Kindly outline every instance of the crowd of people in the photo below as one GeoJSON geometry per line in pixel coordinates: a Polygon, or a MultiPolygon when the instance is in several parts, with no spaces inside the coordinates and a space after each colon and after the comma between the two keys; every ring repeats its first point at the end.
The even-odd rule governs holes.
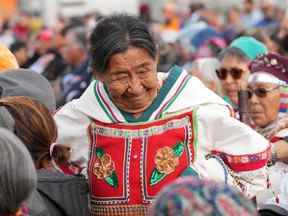
{"type": "Polygon", "coordinates": [[[272,0],[243,0],[243,8],[232,7],[225,11],[211,8],[200,2],[191,4],[188,10],[180,10],[174,2],[165,3],[161,20],[153,19],[149,5],[141,5],[138,17],[126,14],[115,14],[103,16],[98,13],[92,13],[82,17],[67,19],[62,18],[52,27],[45,27],[40,19],[22,13],[18,19],[3,22],[0,37],[0,162],[0,215],[19,216],[141,215],[288,215],[288,56],[288,13],[272,0]]]}

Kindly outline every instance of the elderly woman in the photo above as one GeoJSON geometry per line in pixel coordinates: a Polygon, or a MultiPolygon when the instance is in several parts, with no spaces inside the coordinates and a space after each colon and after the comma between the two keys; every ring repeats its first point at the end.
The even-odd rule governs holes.
{"type": "Polygon", "coordinates": [[[1,173],[0,178],[0,215],[23,216],[29,215],[27,211],[27,206],[24,205],[30,195],[36,188],[37,178],[35,168],[33,162],[29,153],[21,141],[12,133],[5,129],[0,128],[0,159],[1,157],[0,170],[1,173]]]}
{"type": "Polygon", "coordinates": [[[248,63],[259,55],[267,52],[267,49],[264,44],[263,44],[252,37],[243,36],[236,39],[230,44],[228,48],[224,49],[222,53],[221,52],[219,56],[220,64],[220,68],[216,70],[216,73],[221,82],[224,98],[228,103],[232,105],[235,110],[238,110],[238,92],[240,88],[245,88],[247,84],[247,80],[250,73],[248,69],[248,63]]]}
{"type": "Polygon", "coordinates": [[[248,82],[249,103],[248,104],[250,116],[256,130],[263,135],[271,140],[272,144],[272,151],[271,164],[274,165],[269,168],[270,177],[272,188],[276,195],[279,190],[280,181],[288,172],[287,159],[288,161],[287,129],[282,130],[273,136],[271,136],[277,124],[283,116],[283,114],[287,113],[287,92],[288,69],[287,64],[288,60],[287,58],[277,54],[269,53],[258,58],[251,62],[249,66],[251,73],[248,82]]]}
{"type": "Polygon", "coordinates": [[[217,179],[237,187],[243,191],[247,196],[253,197],[258,190],[263,188],[266,182],[265,175],[265,167],[267,160],[268,143],[264,138],[245,125],[231,117],[231,107],[219,97],[207,88],[196,78],[189,75],[179,67],[172,67],[166,76],[157,77],[157,49],[145,23],[129,15],[112,15],[99,22],[91,35],[91,52],[93,73],[97,80],[91,83],[83,95],[78,99],[67,104],[56,113],[55,118],[58,129],[57,144],[68,145],[72,150],[70,160],[83,166],[88,177],[90,188],[91,215],[146,215],[149,205],[154,199],[160,189],[182,175],[197,175],[201,177],[217,179]],[[215,162],[207,162],[206,156],[219,159],[215,162]],[[251,154],[251,160],[246,156],[251,154]]]}

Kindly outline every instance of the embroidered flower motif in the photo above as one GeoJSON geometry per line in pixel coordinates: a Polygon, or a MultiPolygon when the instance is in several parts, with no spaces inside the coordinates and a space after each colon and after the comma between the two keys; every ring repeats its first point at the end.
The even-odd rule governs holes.
{"type": "Polygon", "coordinates": [[[95,176],[99,179],[103,180],[109,185],[115,188],[119,187],[118,186],[118,179],[115,168],[115,164],[110,155],[104,152],[105,151],[101,148],[96,148],[95,154],[96,152],[96,159],[94,164],[93,165],[93,169],[92,171],[95,176]]]}
{"type": "Polygon", "coordinates": [[[179,159],[174,153],[173,149],[171,147],[167,147],[167,146],[158,150],[156,154],[155,159],[156,169],[161,173],[163,173],[167,175],[175,171],[175,169],[179,164],[179,159]]]}
{"type": "Polygon", "coordinates": [[[176,168],[179,164],[179,159],[184,151],[185,146],[183,142],[177,142],[174,146],[170,147],[166,146],[157,150],[154,160],[156,166],[155,167],[152,171],[150,178],[150,185],[152,186],[158,183],[168,175],[173,172],[174,172],[176,168]]]}
{"type": "Polygon", "coordinates": [[[112,174],[115,169],[115,164],[112,160],[110,155],[108,154],[104,154],[101,158],[97,157],[93,167],[93,172],[97,177],[99,179],[103,179],[108,177],[112,175],[112,174]]]}

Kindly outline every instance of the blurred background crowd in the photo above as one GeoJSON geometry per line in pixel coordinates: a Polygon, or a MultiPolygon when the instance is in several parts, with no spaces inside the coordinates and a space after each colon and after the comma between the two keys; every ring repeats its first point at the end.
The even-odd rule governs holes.
{"type": "MultiPolygon", "coordinates": [[[[219,95],[234,108],[237,119],[241,113],[241,102],[238,94],[244,82],[248,89],[246,93],[251,121],[245,122],[272,143],[276,143],[274,149],[269,152],[270,176],[267,180],[267,188],[274,187],[279,191],[261,192],[259,200],[273,197],[273,203],[281,204],[285,211],[282,215],[287,215],[288,203],[287,195],[288,169],[288,129],[288,57],[288,0],[140,0],[111,0],[107,1],[97,0],[1,0],[0,5],[0,45],[0,55],[12,55],[0,61],[0,71],[4,63],[3,68],[14,69],[20,67],[23,75],[17,75],[17,70],[2,75],[0,81],[9,83],[0,87],[0,123],[15,133],[28,146],[37,170],[46,169],[50,171],[55,166],[54,157],[56,162],[65,173],[72,174],[79,172],[73,164],[66,163],[68,149],[55,148],[56,126],[50,114],[55,112],[54,92],[57,108],[61,107],[72,100],[80,97],[95,77],[92,70],[92,58],[90,54],[90,34],[102,18],[115,12],[122,12],[135,15],[146,22],[156,42],[158,54],[158,68],[159,80],[165,80],[166,73],[175,65],[179,65],[193,75],[198,77],[205,85],[219,95]],[[40,102],[47,106],[47,109],[30,100],[20,97],[4,99],[8,96],[19,96],[24,92],[28,95],[39,94],[40,102]],[[283,136],[272,136],[282,129],[286,129],[283,136]],[[43,77],[47,78],[54,90],[50,96],[50,86],[43,77]],[[24,74],[23,69],[29,69],[31,73],[24,74]],[[49,133],[40,134],[45,128],[49,133]],[[12,120],[8,118],[10,111],[12,120]],[[56,149],[56,156],[52,152],[56,149]],[[38,150],[41,154],[35,154],[38,150]],[[42,149],[38,148],[41,143],[42,149]],[[11,53],[7,52],[7,47],[11,53]]],[[[216,187],[217,191],[208,183],[183,181],[170,188],[176,189],[176,197],[180,190],[190,198],[189,193],[181,188],[183,186],[197,190],[211,188],[213,195],[223,191],[235,199],[238,207],[243,204],[248,210],[246,215],[255,210],[250,203],[246,204],[225,187],[216,187]]],[[[79,198],[75,205],[64,203],[61,199],[68,200],[69,194],[62,192],[60,202],[66,208],[78,215],[71,206],[78,208],[81,201],[86,204],[84,211],[88,210],[87,197],[82,195],[87,193],[86,183],[83,179],[85,191],[79,198]]],[[[28,164],[31,159],[24,150],[16,148],[19,141],[0,129],[0,143],[10,139],[16,142],[15,149],[22,152],[28,164]]],[[[154,208],[165,209],[165,204],[177,198],[167,195],[165,191],[154,208]]],[[[33,188],[36,184],[35,170],[24,171],[18,175],[28,174],[35,177],[29,187],[33,188]]],[[[50,194],[53,188],[57,192],[65,186],[61,185],[45,188],[45,193],[50,194]]],[[[178,200],[186,207],[186,197],[178,198],[175,206],[180,206],[178,200]]],[[[38,183],[47,177],[45,173],[40,176],[38,172],[38,183]]],[[[13,167],[7,167],[8,171],[19,170],[13,167]]],[[[214,199],[210,200],[211,206],[215,207],[214,199]]],[[[201,191],[201,196],[207,195],[201,191]]],[[[73,191],[69,187],[66,191],[73,191]]]]}
{"type": "Polygon", "coordinates": [[[21,68],[30,68],[48,78],[54,88],[58,106],[80,96],[90,82],[92,76],[89,70],[88,42],[89,34],[99,19],[109,12],[118,11],[123,11],[136,14],[148,24],[155,37],[156,41],[159,46],[159,71],[166,71],[174,64],[182,66],[188,70],[193,70],[193,60],[205,57],[216,57],[222,49],[229,45],[232,40],[241,35],[250,35],[265,44],[270,51],[285,55],[288,50],[288,14],[286,10],[287,1],[268,0],[214,1],[190,1],[186,0],[162,1],[132,1],[123,1],[120,8],[119,3],[111,1],[110,5],[101,8],[101,1],[97,1],[99,5],[90,5],[84,1],[25,1],[1,1],[0,6],[2,12],[0,31],[0,42],[8,47],[16,57],[21,68]],[[70,7],[70,11],[66,9],[70,7]]]}

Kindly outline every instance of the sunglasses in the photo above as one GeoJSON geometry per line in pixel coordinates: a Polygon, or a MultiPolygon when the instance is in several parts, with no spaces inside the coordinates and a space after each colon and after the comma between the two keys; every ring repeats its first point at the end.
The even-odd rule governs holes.
{"type": "Polygon", "coordinates": [[[234,80],[240,79],[244,71],[242,69],[235,67],[230,68],[232,69],[221,68],[216,70],[216,73],[219,79],[221,80],[225,80],[227,78],[228,74],[229,73],[234,80]]]}
{"type": "Polygon", "coordinates": [[[271,92],[279,88],[279,86],[269,89],[261,88],[252,89],[248,89],[248,99],[251,99],[254,93],[257,97],[264,98],[265,98],[269,92],[271,92]]]}

